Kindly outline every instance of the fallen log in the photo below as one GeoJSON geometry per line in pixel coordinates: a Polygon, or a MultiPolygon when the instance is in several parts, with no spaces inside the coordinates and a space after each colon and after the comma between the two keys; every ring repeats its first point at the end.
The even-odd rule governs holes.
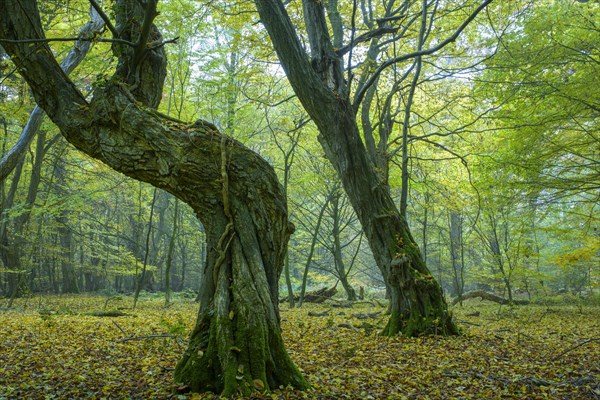
{"type": "Polygon", "coordinates": [[[110,311],[97,311],[85,313],[84,315],[87,315],[97,317],[118,317],[125,316],[129,315],[121,311],[116,310],[112,310],[110,311]]]}
{"type": "MultiPolygon", "coordinates": [[[[507,305],[511,303],[509,300],[494,294],[480,290],[476,290],[465,293],[458,297],[453,300],[452,303],[454,305],[464,300],[475,298],[480,298],[484,300],[495,302],[499,304],[507,305]]],[[[512,304],[520,305],[524,305],[529,304],[529,301],[525,300],[513,300],[512,304]]]]}
{"type": "MultiPolygon", "coordinates": [[[[322,303],[331,298],[337,293],[337,289],[335,287],[329,288],[325,287],[315,291],[309,292],[304,295],[304,302],[317,303],[322,303]]],[[[279,299],[279,302],[282,303],[286,302],[288,299],[288,297],[279,299]]],[[[299,301],[299,295],[294,296],[294,301],[297,302],[299,301]]]]}
{"type": "Polygon", "coordinates": [[[351,315],[351,317],[359,319],[370,319],[375,318],[381,315],[381,311],[377,311],[379,312],[369,313],[355,313],[351,315]]]}
{"type": "Polygon", "coordinates": [[[324,287],[324,288],[305,294],[304,298],[304,302],[318,303],[322,303],[326,300],[331,298],[337,293],[337,289],[334,287],[330,288],[324,287]]]}
{"type": "Polygon", "coordinates": [[[318,312],[309,311],[307,315],[313,317],[329,316],[329,314],[331,311],[331,309],[330,309],[320,313],[318,312]]]}

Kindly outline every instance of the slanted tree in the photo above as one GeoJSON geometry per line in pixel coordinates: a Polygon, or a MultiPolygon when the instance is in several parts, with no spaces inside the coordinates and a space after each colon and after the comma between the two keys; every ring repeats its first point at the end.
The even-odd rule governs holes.
{"type": "Polygon", "coordinates": [[[307,383],[286,353],[281,337],[277,305],[278,283],[289,236],[294,228],[288,221],[285,195],[271,166],[257,154],[217,130],[211,123],[202,120],[190,125],[157,112],[166,71],[165,42],[153,22],[157,14],[157,1],[135,2],[120,0],[114,2],[115,23],[92,1],[113,36],[112,50],[118,61],[114,74],[108,79],[98,78],[92,98],[88,100],[59,67],[42,29],[37,2],[33,0],[3,1],[0,16],[0,43],[29,85],[38,103],[58,127],[65,138],[78,149],[131,177],[148,182],[171,193],[191,206],[205,226],[208,251],[200,297],[199,315],[187,350],[176,368],[175,379],[196,391],[213,391],[228,395],[289,385],[305,389],[307,383]]]}
{"type": "MultiPolygon", "coordinates": [[[[282,0],[255,0],[257,9],[293,89],[320,131],[319,140],[325,153],[337,172],[350,201],[360,221],[390,293],[391,315],[382,334],[393,335],[400,333],[411,336],[433,333],[448,335],[459,333],[450,315],[441,288],[430,273],[410,232],[405,215],[396,207],[387,185],[382,180],[368,154],[358,126],[356,114],[365,93],[378,79],[382,71],[392,65],[436,52],[453,41],[492,0],[487,0],[475,6],[453,34],[427,49],[421,42],[414,52],[392,58],[384,63],[367,79],[353,101],[344,71],[344,55],[355,45],[372,37],[395,31],[390,29],[376,30],[357,37],[351,32],[349,45],[340,47],[339,40],[343,37],[335,29],[340,24],[332,23],[334,28],[333,40],[329,32],[324,2],[315,0],[303,0],[303,13],[310,50],[310,56],[303,47],[282,0]]],[[[328,2],[330,20],[336,18],[337,2],[328,2]]],[[[393,19],[397,23],[403,16],[393,19]]],[[[381,19],[383,25],[390,21],[381,19]]],[[[393,1],[386,6],[393,8],[393,1]]]]}

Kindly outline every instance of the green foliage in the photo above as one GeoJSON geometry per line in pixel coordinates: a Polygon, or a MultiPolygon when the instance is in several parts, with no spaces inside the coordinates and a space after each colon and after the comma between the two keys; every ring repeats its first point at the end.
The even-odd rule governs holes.
{"type": "MultiPolygon", "coordinates": [[[[374,398],[385,396],[438,398],[448,393],[465,398],[598,396],[598,371],[585,372],[584,365],[598,365],[598,353],[584,347],[562,354],[568,345],[597,334],[597,309],[600,283],[597,203],[599,144],[598,2],[555,1],[494,2],[489,13],[441,54],[426,59],[409,119],[410,199],[408,219],[435,276],[448,292],[454,290],[449,217],[453,211],[462,215],[461,237],[465,285],[503,292],[508,281],[518,296],[527,296],[540,305],[502,315],[474,302],[456,311],[456,319],[467,321],[464,337],[434,341],[429,338],[384,340],[368,334],[383,327],[348,324],[347,314],[315,321],[292,309],[282,313],[286,338],[295,358],[313,382],[313,393],[276,392],[272,396],[374,398]],[[479,320],[465,315],[474,309],[483,311],[479,320]]],[[[268,159],[287,182],[290,216],[296,227],[289,246],[292,286],[299,288],[318,213],[338,182],[332,168],[324,161],[315,128],[290,90],[250,3],[216,1],[209,4],[164,0],[157,21],[166,38],[180,37],[176,44],[166,44],[170,65],[161,111],[182,120],[209,119],[268,159]],[[285,152],[298,145],[291,162],[285,152]]],[[[153,188],[130,181],[52,138],[59,133],[48,121],[42,127],[47,134],[40,187],[34,205],[27,204],[29,182],[38,155],[27,153],[20,180],[13,175],[0,184],[0,232],[9,235],[0,252],[19,242],[19,265],[0,265],[1,290],[16,275],[31,292],[61,291],[65,263],[71,263],[81,288],[107,295],[132,291],[147,251],[152,290],[162,289],[167,238],[164,227],[174,216],[171,198],[159,198],[153,223],[148,222],[153,188]],[[17,231],[15,222],[30,213],[31,219],[17,231]],[[15,183],[15,203],[8,204],[8,192],[15,183]],[[150,249],[143,249],[146,233],[150,232],[150,249]],[[74,236],[69,245],[64,244],[65,231],[74,236]],[[65,170],[62,180],[56,172],[59,165],[65,170]]],[[[120,343],[122,336],[164,333],[184,337],[194,316],[193,305],[176,303],[167,313],[157,306],[161,292],[141,291],[141,310],[118,321],[117,325],[78,313],[101,309],[86,298],[39,299],[49,304],[35,318],[29,314],[1,314],[0,375],[0,397],[41,397],[50,386],[58,397],[95,397],[170,398],[171,369],[180,352],[179,346],[145,340],[120,343]],[[20,355],[32,352],[35,362],[23,366],[20,355]],[[70,355],[65,364],[56,366],[55,353],[70,355]]],[[[378,150],[388,161],[390,189],[396,196],[401,185],[401,116],[406,107],[406,88],[393,92],[405,73],[405,84],[412,80],[411,63],[402,63],[386,70],[380,77],[374,102],[360,116],[362,124],[372,119],[375,142],[383,137],[384,103],[389,98],[395,109],[389,138],[378,150]]],[[[188,291],[178,296],[193,300],[206,256],[203,231],[192,210],[185,209],[179,218],[173,274],[188,291]]],[[[17,73],[0,77],[1,155],[15,143],[34,102],[17,73]]],[[[86,18],[87,1],[41,3],[48,37],[73,36],[86,18]]],[[[385,289],[365,243],[345,246],[344,261],[358,257],[351,284],[367,286],[367,293],[382,295],[385,289]]],[[[116,67],[108,43],[96,43],[93,51],[72,78],[79,86],[92,88],[116,67]]],[[[316,253],[308,274],[308,287],[333,286],[329,215],[319,230],[316,253]]],[[[451,34],[469,10],[465,2],[442,2],[426,47],[451,34]]],[[[354,64],[354,90],[361,74],[370,74],[383,60],[414,50],[418,31],[413,25],[401,40],[372,59],[354,64]]],[[[383,2],[369,3],[374,14],[352,19],[352,2],[338,2],[344,26],[367,32],[369,19],[383,15],[383,2]]],[[[296,25],[303,25],[300,1],[286,5],[296,25]]],[[[418,17],[420,2],[412,2],[405,18],[418,17]]],[[[51,43],[54,53],[62,55],[71,43],[51,43]]],[[[358,46],[354,58],[366,53],[368,42],[358,46]]],[[[114,299],[114,308],[131,304],[128,299],[114,299]]],[[[348,222],[348,232],[359,231],[357,222],[348,222]]],[[[6,73],[8,64],[1,59],[0,74],[6,73]]],[[[26,302],[17,304],[17,309],[28,310],[26,302]]]]}

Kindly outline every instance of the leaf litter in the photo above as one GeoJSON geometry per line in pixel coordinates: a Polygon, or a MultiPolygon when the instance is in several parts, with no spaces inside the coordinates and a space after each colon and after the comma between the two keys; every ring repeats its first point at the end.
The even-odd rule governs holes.
{"type": "MultiPolygon", "coordinates": [[[[284,341],[292,358],[311,383],[311,389],[302,392],[287,388],[276,388],[269,393],[255,393],[254,399],[600,399],[600,307],[539,306],[499,307],[476,299],[452,310],[464,333],[457,337],[386,338],[378,335],[386,320],[385,309],[367,304],[355,305],[351,308],[333,308],[329,305],[307,305],[300,309],[283,308],[281,312],[284,341]]],[[[111,306],[125,312],[101,318],[92,314],[102,309],[107,298],[88,296],[51,296],[17,301],[17,308],[0,311],[0,399],[217,399],[213,394],[179,393],[173,381],[173,370],[186,345],[187,338],[193,326],[198,306],[195,302],[180,300],[165,309],[162,299],[141,300],[135,310],[130,309],[132,299],[125,297],[111,302],[111,306]]]]}

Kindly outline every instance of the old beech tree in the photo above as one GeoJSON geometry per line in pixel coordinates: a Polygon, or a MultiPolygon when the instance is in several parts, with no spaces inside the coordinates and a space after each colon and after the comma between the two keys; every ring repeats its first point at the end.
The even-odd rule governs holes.
{"type": "Polygon", "coordinates": [[[36,0],[0,0],[0,43],[29,85],[36,100],[70,143],[85,153],[106,163],[117,171],[167,190],[191,206],[205,226],[209,252],[200,298],[201,302],[197,323],[191,337],[189,347],[176,369],[176,379],[196,391],[212,391],[229,395],[290,385],[299,388],[307,388],[307,383],[289,358],[282,343],[277,305],[278,284],[288,240],[293,228],[288,219],[285,195],[272,167],[258,155],[220,132],[208,122],[184,123],[160,114],[156,110],[161,98],[166,69],[165,43],[153,21],[157,14],[157,0],[136,1],[115,0],[113,21],[94,3],[112,35],[112,48],[118,63],[113,75],[96,86],[91,99],[86,98],[61,69],[54,56],[41,26],[36,0]]]}

